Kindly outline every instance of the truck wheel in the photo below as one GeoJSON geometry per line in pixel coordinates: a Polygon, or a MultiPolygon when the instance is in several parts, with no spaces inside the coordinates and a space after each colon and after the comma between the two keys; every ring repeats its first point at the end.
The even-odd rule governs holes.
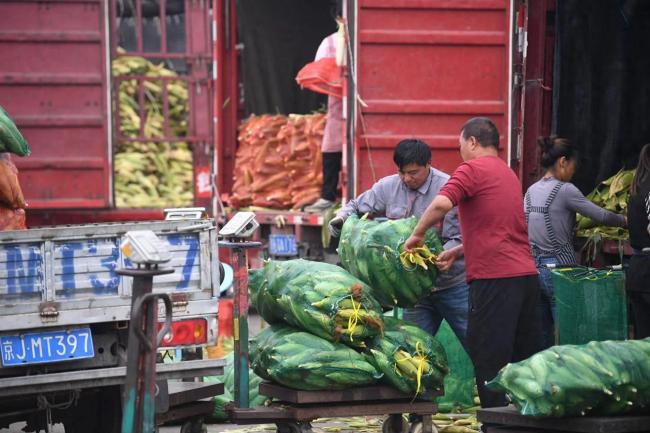
{"type": "Polygon", "coordinates": [[[180,431],[180,433],[207,433],[207,427],[204,423],[202,419],[196,419],[194,420],[189,420],[182,424],[180,431]]]}
{"type": "Polygon", "coordinates": [[[409,427],[408,422],[403,418],[401,414],[390,414],[384,421],[382,425],[382,433],[408,433],[409,427]]]}

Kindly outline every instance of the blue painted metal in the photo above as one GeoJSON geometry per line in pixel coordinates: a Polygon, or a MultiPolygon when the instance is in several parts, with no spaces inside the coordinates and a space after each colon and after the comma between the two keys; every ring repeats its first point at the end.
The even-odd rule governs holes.
{"type": "Polygon", "coordinates": [[[39,244],[10,244],[8,245],[0,245],[0,298],[19,299],[31,299],[35,297],[39,298],[45,286],[43,272],[43,256],[39,244]]]}

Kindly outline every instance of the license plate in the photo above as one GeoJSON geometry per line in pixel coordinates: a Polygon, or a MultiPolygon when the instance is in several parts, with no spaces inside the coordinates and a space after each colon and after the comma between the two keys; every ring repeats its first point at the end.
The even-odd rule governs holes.
{"type": "Polygon", "coordinates": [[[56,362],[85,358],[90,358],[94,357],[94,352],[91,332],[88,327],[68,330],[33,333],[0,337],[0,348],[2,355],[2,366],[7,367],[41,363],[56,362]]]}
{"type": "Polygon", "coordinates": [[[294,256],[298,255],[297,251],[297,247],[295,239],[295,235],[271,234],[269,240],[269,252],[271,255],[294,256]]]}

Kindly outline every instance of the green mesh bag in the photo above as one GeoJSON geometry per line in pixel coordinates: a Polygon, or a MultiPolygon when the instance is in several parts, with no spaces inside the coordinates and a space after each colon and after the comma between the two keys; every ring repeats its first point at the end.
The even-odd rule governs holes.
{"type": "Polygon", "coordinates": [[[583,344],[592,341],[615,340],[623,340],[627,338],[627,317],[625,287],[625,277],[623,271],[602,270],[578,267],[574,268],[556,269],[552,271],[557,314],[556,333],[560,344],[583,344]]]}
{"type": "Polygon", "coordinates": [[[444,407],[449,407],[450,410],[458,410],[469,407],[474,406],[475,387],[475,378],[473,366],[468,355],[453,331],[447,322],[444,319],[434,338],[444,347],[447,356],[447,360],[449,368],[449,372],[445,378],[444,383],[444,395],[436,399],[437,403],[444,407]]]}
{"type": "Polygon", "coordinates": [[[408,394],[422,394],[428,391],[437,391],[442,388],[444,377],[448,371],[445,349],[428,333],[424,331],[416,325],[402,320],[390,317],[385,317],[385,326],[383,335],[375,337],[369,344],[369,359],[384,375],[383,381],[401,391],[408,394]]]}
{"type": "MultiPolygon", "coordinates": [[[[203,382],[220,382],[224,384],[224,394],[213,397],[214,407],[213,413],[211,417],[212,420],[221,422],[229,419],[227,412],[225,408],[228,403],[234,401],[234,369],[233,352],[225,357],[226,364],[223,375],[217,376],[208,376],[203,378],[203,382]]],[[[256,375],[252,369],[249,369],[249,404],[251,408],[263,406],[268,398],[259,394],[259,385],[263,379],[256,375]]]]}
{"type": "Polygon", "coordinates": [[[381,376],[374,366],[367,361],[363,355],[344,345],[330,342],[311,334],[283,325],[272,325],[255,336],[251,343],[250,352],[251,365],[256,374],[265,379],[273,381],[293,389],[308,390],[319,390],[342,389],[375,384],[381,376]]]}
{"type": "Polygon", "coordinates": [[[429,293],[435,285],[438,271],[434,264],[435,256],[444,249],[434,230],[427,231],[424,248],[413,255],[404,252],[403,245],[415,228],[417,221],[416,217],[378,222],[352,215],[346,219],[343,226],[338,251],[343,267],[372,287],[375,298],[383,305],[389,307],[412,307],[425,295],[429,293]]]}
{"type": "Polygon", "coordinates": [[[523,415],[542,417],[585,416],[614,416],[647,410],[650,404],[650,338],[643,340],[613,341],[593,341],[584,345],[568,345],[554,346],[520,362],[506,365],[487,386],[494,391],[506,393],[523,415]]]}
{"type": "Polygon", "coordinates": [[[8,113],[0,105],[0,152],[10,152],[20,156],[29,156],[31,152],[28,145],[8,113]]]}
{"type": "Polygon", "coordinates": [[[267,261],[262,269],[250,271],[249,287],[251,291],[251,302],[263,319],[272,324],[287,324],[331,341],[339,341],[353,347],[366,348],[365,340],[379,334],[383,328],[382,311],[381,307],[371,295],[371,288],[342,268],[330,264],[299,259],[286,261],[267,261]]]}

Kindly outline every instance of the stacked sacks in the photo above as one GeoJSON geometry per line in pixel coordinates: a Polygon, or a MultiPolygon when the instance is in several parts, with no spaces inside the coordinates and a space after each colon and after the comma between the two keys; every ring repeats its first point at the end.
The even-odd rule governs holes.
{"type": "Polygon", "coordinates": [[[0,155],[0,231],[21,230],[26,229],[26,219],[25,210],[26,205],[20,185],[17,177],[18,171],[6,152],[0,155]]]}
{"type": "Polygon", "coordinates": [[[17,230],[26,229],[25,214],[24,210],[26,205],[20,185],[17,177],[18,171],[10,158],[9,152],[21,156],[28,156],[31,152],[26,142],[11,118],[5,110],[0,105],[0,231],[17,230]]]}
{"type": "Polygon", "coordinates": [[[384,381],[402,392],[409,394],[422,394],[428,391],[440,391],[442,387],[445,376],[449,371],[445,352],[441,345],[429,334],[413,324],[385,316],[384,321],[385,325],[383,335],[378,336],[369,342],[369,359],[384,375],[384,381]]]}
{"type": "Polygon", "coordinates": [[[650,338],[642,340],[590,342],[584,345],[568,345],[551,347],[523,361],[513,364],[509,364],[501,370],[495,379],[488,383],[488,387],[499,392],[505,392],[523,414],[540,417],[552,417],[590,415],[603,416],[621,415],[629,412],[647,410],[650,404],[650,338]]]}
{"type": "MultiPolygon", "coordinates": [[[[194,201],[193,186],[193,157],[189,144],[182,139],[188,135],[189,96],[186,82],[182,80],[143,80],[144,102],[144,118],[140,118],[140,89],[137,79],[120,80],[118,99],[120,132],[123,136],[135,139],[139,137],[142,126],[145,141],[120,141],[114,158],[116,207],[124,208],[159,207],[179,207],[191,205],[194,201]],[[156,141],[165,136],[165,124],[163,95],[166,89],[168,104],[167,108],[169,133],[179,139],[172,142],[156,141]]],[[[166,68],[162,64],[156,65],[141,57],[131,56],[120,56],[112,61],[112,70],[114,77],[144,75],[148,77],[177,77],[176,73],[166,68]]]]}
{"type": "Polygon", "coordinates": [[[238,139],[239,145],[236,156],[233,187],[230,202],[236,209],[252,205],[262,207],[280,209],[299,208],[318,198],[322,181],[322,160],[320,150],[326,117],[322,114],[310,115],[271,115],[251,116],[240,126],[238,139]]]}
{"type": "Polygon", "coordinates": [[[320,113],[312,115],[290,115],[286,125],[281,130],[278,137],[287,141],[289,148],[289,156],[284,163],[290,178],[290,189],[292,209],[297,210],[315,201],[320,197],[322,181],[322,158],[321,147],[326,117],[320,113]]]}
{"type": "Polygon", "coordinates": [[[253,339],[250,354],[252,367],[256,374],[265,379],[274,381],[291,388],[305,390],[328,390],[370,385],[376,383],[381,375],[363,356],[352,349],[341,344],[332,343],[314,335],[283,325],[275,324],[264,330],[253,339]]]}
{"type": "Polygon", "coordinates": [[[413,217],[397,220],[392,220],[381,223],[351,215],[343,226],[338,251],[343,266],[353,275],[370,285],[377,300],[384,306],[412,307],[435,286],[437,273],[435,262],[436,255],[444,249],[434,230],[429,230],[426,235],[425,246],[412,253],[404,252],[403,245],[417,224],[417,219],[413,217]]]}
{"type": "Polygon", "coordinates": [[[251,301],[263,319],[272,324],[285,323],[331,341],[339,341],[350,346],[362,348],[366,346],[365,340],[381,333],[383,326],[381,307],[370,294],[370,288],[341,268],[327,263],[300,260],[268,261],[261,269],[250,271],[249,285],[251,292],[251,301]]]}

